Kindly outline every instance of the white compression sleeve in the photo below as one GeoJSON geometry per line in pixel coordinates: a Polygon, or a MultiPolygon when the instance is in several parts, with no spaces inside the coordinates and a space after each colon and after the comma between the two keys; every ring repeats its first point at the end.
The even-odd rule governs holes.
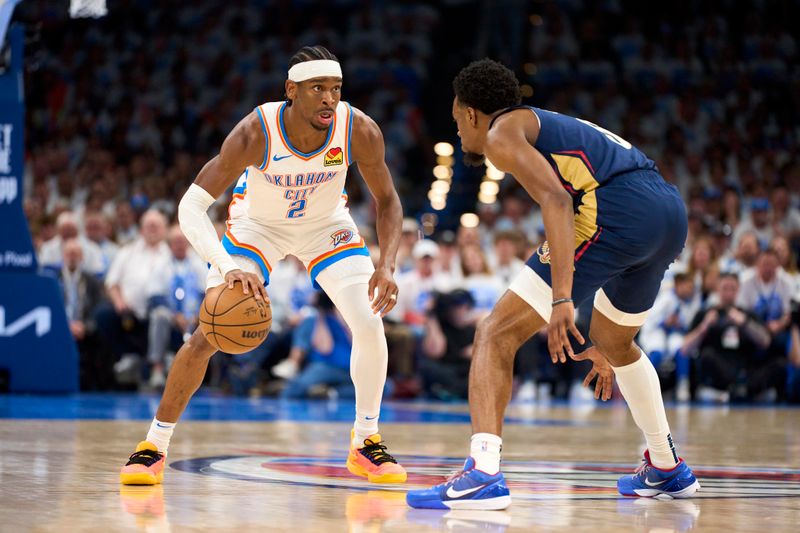
{"type": "Polygon", "coordinates": [[[208,208],[216,201],[204,188],[192,183],[178,205],[178,217],[181,229],[198,254],[206,261],[219,270],[223,277],[230,271],[239,268],[218,240],[216,231],[207,213],[208,208]]]}

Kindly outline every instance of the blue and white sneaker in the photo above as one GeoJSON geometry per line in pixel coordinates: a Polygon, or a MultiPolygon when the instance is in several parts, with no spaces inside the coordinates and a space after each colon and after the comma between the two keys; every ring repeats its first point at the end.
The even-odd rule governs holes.
{"type": "Polygon", "coordinates": [[[463,470],[450,477],[446,482],[425,490],[412,490],[407,493],[406,500],[410,507],[420,509],[457,509],[480,510],[504,510],[511,504],[510,494],[503,475],[500,471],[492,476],[475,468],[475,460],[470,456],[465,462],[463,470]]]}
{"type": "Polygon", "coordinates": [[[636,470],[634,474],[621,477],[617,483],[618,492],[625,496],[631,496],[665,498],[689,498],[700,488],[700,484],[691,470],[681,458],[677,466],[669,470],[663,470],[655,467],[650,460],[649,451],[645,450],[642,465],[636,470]]]}

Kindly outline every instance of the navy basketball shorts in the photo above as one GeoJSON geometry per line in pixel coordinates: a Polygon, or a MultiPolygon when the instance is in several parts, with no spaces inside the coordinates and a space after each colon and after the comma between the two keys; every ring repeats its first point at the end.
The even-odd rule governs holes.
{"type": "MultiPolygon", "coordinates": [[[[687,233],[687,217],[684,203],[677,189],[668,183],[655,171],[638,171],[620,175],[595,190],[596,214],[590,209],[588,214],[581,209],[576,215],[576,228],[591,228],[594,232],[577,244],[572,294],[576,307],[593,295],[595,308],[615,324],[637,328],[642,325],[657,296],[665,271],[680,254],[685,244],[687,233]]],[[[549,248],[546,241],[526,262],[526,267],[512,282],[509,289],[523,299],[549,323],[552,306],[552,283],[549,248]]]]}

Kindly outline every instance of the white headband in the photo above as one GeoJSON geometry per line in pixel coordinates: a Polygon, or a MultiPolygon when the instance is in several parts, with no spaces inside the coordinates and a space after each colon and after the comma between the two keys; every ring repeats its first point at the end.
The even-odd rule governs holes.
{"type": "Polygon", "coordinates": [[[295,82],[300,82],[319,77],[342,77],[342,73],[340,65],[337,61],[329,60],[313,60],[296,64],[289,69],[288,74],[288,79],[295,82]]]}

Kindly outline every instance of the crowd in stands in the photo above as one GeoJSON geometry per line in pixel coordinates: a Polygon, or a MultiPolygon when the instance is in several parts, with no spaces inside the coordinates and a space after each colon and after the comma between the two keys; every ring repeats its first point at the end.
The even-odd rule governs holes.
{"type": "MultiPolygon", "coordinates": [[[[161,388],[176,350],[196,325],[197,308],[205,287],[205,268],[175,224],[176,202],[234,124],[260,102],[282,98],[286,60],[303,44],[325,44],[342,59],[347,99],[372,116],[384,130],[388,163],[407,210],[396,275],[400,290],[398,304],[386,319],[391,368],[387,396],[464,399],[475,325],[490,309],[545,238],[540,211],[508,175],[494,204],[476,204],[479,226],[442,228],[422,238],[420,201],[410,191],[430,181],[428,124],[450,122],[448,109],[426,110],[426,94],[451,88],[431,85],[448,53],[434,46],[436,32],[448,31],[447,1],[437,9],[424,2],[334,2],[342,15],[333,19],[304,4],[293,8],[271,2],[179,3],[118,2],[105,18],[91,23],[72,21],[46,1],[20,3],[15,17],[38,28],[38,39],[26,58],[27,138],[25,208],[41,267],[60,279],[70,328],[80,349],[82,386],[86,389],[161,388]],[[285,31],[265,32],[280,15],[285,31]]],[[[685,250],[672,267],[638,340],[661,374],[663,387],[676,399],[800,401],[800,269],[800,121],[799,52],[791,24],[798,14],[792,3],[767,2],[723,16],[694,1],[686,9],[664,5],[644,14],[636,3],[506,2],[499,16],[518,29],[477,42],[475,51],[510,61],[525,85],[526,103],[589,119],[640,147],[685,197],[691,229],[685,250]]],[[[349,332],[327,299],[312,288],[303,264],[290,257],[271,273],[272,330],[266,342],[251,354],[213,358],[206,384],[236,394],[331,397],[353,395],[348,379],[349,332]]],[[[517,360],[517,398],[577,395],[586,365],[551,366],[541,333],[522,348],[517,360]]],[[[347,183],[351,210],[372,250],[376,249],[373,206],[355,170],[347,183]]],[[[228,197],[221,198],[209,212],[219,229],[224,228],[228,197]]],[[[586,336],[592,302],[578,308],[578,324],[586,336]]],[[[478,36],[493,19],[473,20],[478,36]]]]}

